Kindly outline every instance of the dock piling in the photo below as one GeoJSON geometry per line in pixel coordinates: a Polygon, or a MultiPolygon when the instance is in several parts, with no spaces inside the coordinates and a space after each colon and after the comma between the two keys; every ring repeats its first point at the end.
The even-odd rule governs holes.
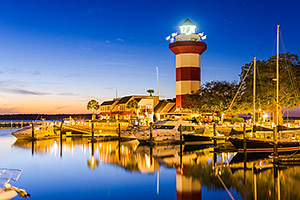
{"type": "Polygon", "coordinates": [[[216,148],[217,143],[216,138],[216,124],[214,121],[213,125],[213,129],[214,141],[214,145],[216,148]]]}
{"type": "Polygon", "coordinates": [[[150,122],[150,140],[151,144],[153,140],[153,124],[154,123],[150,122]]]}
{"type": "Polygon", "coordinates": [[[274,155],[275,157],[278,156],[278,152],[277,141],[278,143],[277,138],[278,130],[278,126],[275,126],[273,130],[273,138],[274,142],[273,140],[274,144],[274,155]]]}
{"type": "Polygon", "coordinates": [[[120,141],[121,139],[121,126],[119,122],[118,124],[118,135],[120,141]]]}
{"type": "Polygon", "coordinates": [[[32,139],[34,139],[34,121],[32,121],[32,139]]]}
{"type": "Polygon", "coordinates": [[[182,143],[182,125],[180,123],[179,127],[180,135],[180,143],[182,143]]]}
{"type": "Polygon", "coordinates": [[[91,126],[92,138],[92,143],[94,140],[94,123],[92,122],[91,126]]]}
{"type": "Polygon", "coordinates": [[[246,135],[246,125],[244,122],[243,127],[243,142],[244,154],[246,155],[247,142],[246,135]]]}

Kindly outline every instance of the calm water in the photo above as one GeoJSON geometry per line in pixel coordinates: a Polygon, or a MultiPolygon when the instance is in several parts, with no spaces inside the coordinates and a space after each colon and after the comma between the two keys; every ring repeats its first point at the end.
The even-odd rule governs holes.
{"type": "Polygon", "coordinates": [[[0,149],[1,163],[0,168],[15,168],[23,170],[19,181],[12,184],[25,190],[31,194],[31,199],[167,199],[256,199],[275,199],[279,196],[283,199],[300,199],[300,170],[298,165],[275,167],[268,158],[257,159],[257,156],[248,156],[249,162],[243,163],[244,156],[234,153],[224,153],[214,154],[212,148],[207,148],[207,145],[195,146],[162,146],[154,148],[139,145],[137,141],[123,142],[119,145],[119,141],[105,142],[98,142],[93,145],[84,139],[64,139],[61,146],[59,139],[32,142],[18,141],[10,135],[11,129],[0,129],[0,149]],[[259,167],[266,168],[254,173],[253,169],[259,167]]]}

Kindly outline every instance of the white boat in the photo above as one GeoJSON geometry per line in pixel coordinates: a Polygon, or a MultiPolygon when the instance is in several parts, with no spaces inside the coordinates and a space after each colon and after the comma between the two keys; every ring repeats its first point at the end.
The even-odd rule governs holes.
{"type": "Polygon", "coordinates": [[[21,170],[13,169],[0,168],[0,199],[3,200],[8,200],[13,198],[19,195],[22,197],[27,198],[31,195],[29,194],[23,189],[18,188],[11,185],[10,182],[14,182],[18,180],[21,174],[21,170]]]}
{"type": "Polygon", "coordinates": [[[27,126],[12,133],[12,135],[16,137],[18,139],[41,139],[48,139],[55,138],[59,136],[59,134],[55,132],[54,123],[55,122],[49,121],[42,121],[41,124],[36,125],[34,124],[32,128],[32,125],[28,126],[27,126]],[[33,135],[32,134],[34,128],[34,133],[33,135]],[[34,135],[34,137],[31,137],[33,136],[34,135]]]}
{"type": "MultiPolygon", "coordinates": [[[[152,140],[154,142],[171,142],[180,141],[180,126],[181,124],[181,129],[183,134],[188,134],[195,133],[196,129],[200,127],[199,126],[189,121],[179,120],[177,121],[160,121],[153,123],[152,140]]],[[[146,129],[139,131],[135,134],[136,138],[141,142],[145,142],[150,141],[150,127],[146,129]]]]}

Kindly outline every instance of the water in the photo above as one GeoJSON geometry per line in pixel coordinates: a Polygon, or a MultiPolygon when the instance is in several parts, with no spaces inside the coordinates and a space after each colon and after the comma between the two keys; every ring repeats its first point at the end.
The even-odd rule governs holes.
{"type": "Polygon", "coordinates": [[[22,169],[20,180],[12,184],[17,187],[26,189],[31,195],[30,199],[155,199],[232,199],[255,199],[255,193],[258,199],[276,199],[280,195],[282,199],[300,199],[300,192],[298,188],[300,184],[300,170],[298,166],[292,166],[274,167],[268,158],[256,159],[248,156],[249,160],[254,159],[245,164],[243,161],[244,157],[235,153],[224,153],[216,154],[212,153],[213,149],[203,145],[199,147],[174,145],[151,148],[146,146],[140,146],[137,141],[122,142],[120,146],[118,141],[98,142],[93,145],[85,139],[64,139],[61,146],[59,139],[38,141],[34,142],[18,141],[10,135],[11,129],[0,129],[0,149],[1,163],[0,167],[22,169]],[[256,173],[252,170],[258,166],[267,168],[256,173]]]}

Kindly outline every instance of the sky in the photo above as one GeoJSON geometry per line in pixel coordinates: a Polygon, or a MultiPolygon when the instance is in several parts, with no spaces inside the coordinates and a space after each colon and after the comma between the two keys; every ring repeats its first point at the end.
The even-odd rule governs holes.
{"type": "Polygon", "coordinates": [[[86,107],[88,100],[95,99],[100,102],[118,97],[130,95],[148,95],[146,90],[150,88],[156,90],[156,66],[159,67],[160,98],[175,98],[175,56],[168,48],[169,43],[164,38],[174,32],[179,32],[179,26],[186,18],[190,18],[197,26],[196,32],[204,32],[207,36],[207,51],[201,55],[201,83],[216,80],[238,81],[240,72],[243,65],[252,61],[255,55],[259,60],[266,59],[276,53],[276,25],[280,24],[281,53],[288,52],[300,55],[300,14],[299,10],[300,2],[289,0],[284,1],[268,0],[235,1],[231,0],[199,1],[180,1],[148,0],[128,1],[122,0],[106,1],[74,0],[70,1],[62,0],[57,1],[53,0],[34,1],[30,0],[2,0],[0,4],[0,114],[21,113],[43,113],[47,114],[70,113],[88,113],[86,107]]]}

